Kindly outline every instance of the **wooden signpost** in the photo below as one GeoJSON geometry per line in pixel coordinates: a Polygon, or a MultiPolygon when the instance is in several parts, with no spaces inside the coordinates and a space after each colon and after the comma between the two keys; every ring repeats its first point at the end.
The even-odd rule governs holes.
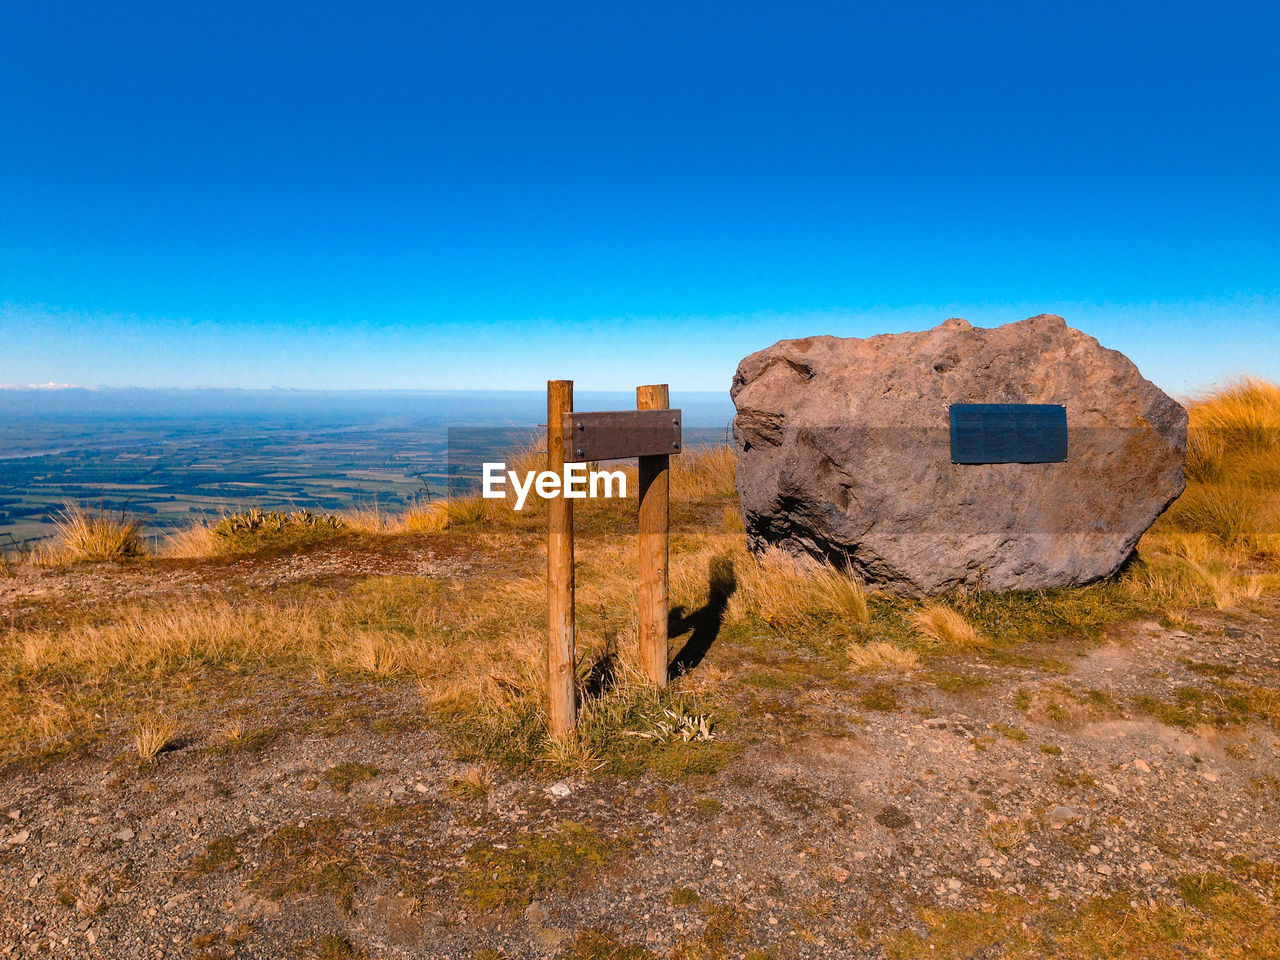
{"type": "MultiPolygon", "coordinates": [[[[572,381],[548,381],[548,429],[547,470],[562,476],[565,463],[639,457],[639,634],[640,658],[645,675],[658,686],[666,686],[668,666],[668,618],[669,458],[681,449],[680,411],[669,409],[668,385],[638,386],[636,411],[574,412],[572,381]]],[[[573,503],[561,493],[548,502],[548,685],[550,734],[558,740],[570,735],[576,726],[573,503]]]]}

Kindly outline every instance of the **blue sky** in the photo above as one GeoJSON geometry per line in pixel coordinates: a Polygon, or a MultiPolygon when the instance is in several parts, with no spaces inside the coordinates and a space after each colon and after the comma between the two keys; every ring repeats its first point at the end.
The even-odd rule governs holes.
{"type": "Polygon", "coordinates": [[[407,4],[48,4],[0,7],[0,383],[62,382],[87,385],[456,388],[533,388],[556,376],[599,390],[667,380],[676,389],[725,389],[740,357],[784,337],[824,333],[859,336],[930,326],[954,314],[986,327],[1047,310],[1128,353],[1151,379],[1179,393],[1246,370],[1280,380],[1280,66],[1272,48],[1280,23],[1274,5],[1252,4],[407,4]]]}

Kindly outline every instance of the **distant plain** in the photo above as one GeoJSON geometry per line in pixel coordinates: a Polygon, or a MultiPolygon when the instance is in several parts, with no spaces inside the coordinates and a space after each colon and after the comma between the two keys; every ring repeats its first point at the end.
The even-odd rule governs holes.
{"type": "MultiPolygon", "coordinates": [[[[489,455],[498,458],[531,438],[545,419],[545,398],[538,391],[366,391],[61,389],[0,391],[0,547],[12,549],[32,544],[53,533],[52,520],[67,503],[137,516],[151,534],[252,507],[338,511],[375,505],[392,513],[447,492],[450,471],[450,429],[454,430],[453,475],[478,480],[480,461],[489,455]],[[467,450],[458,450],[458,437],[465,437],[467,450]]],[[[688,444],[724,442],[733,410],[727,393],[673,393],[671,404],[684,410],[684,431],[688,444]]],[[[581,392],[575,405],[582,410],[634,408],[634,396],[623,392],[581,392]]]]}

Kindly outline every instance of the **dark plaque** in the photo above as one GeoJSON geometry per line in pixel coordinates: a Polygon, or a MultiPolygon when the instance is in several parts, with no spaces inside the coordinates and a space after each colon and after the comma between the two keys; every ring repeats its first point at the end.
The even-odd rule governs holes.
{"type": "Polygon", "coordinates": [[[564,414],[565,462],[599,461],[644,456],[679,454],[681,449],[680,409],[596,412],[572,412],[564,414]]]}
{"type": "Polygon", "coordinates": [[[1035,463],[1063,462],[1067,460],[1068,438],[1065,406],[1053,404],[951,404],[950,409],[950,445],[952,462],[959,464],[1035,463]]]}

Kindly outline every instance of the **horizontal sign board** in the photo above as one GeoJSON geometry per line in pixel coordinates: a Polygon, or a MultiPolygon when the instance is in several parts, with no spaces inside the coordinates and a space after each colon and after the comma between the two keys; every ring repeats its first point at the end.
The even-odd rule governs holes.
{"type": "Polygon", "coordinates": [[[950,408],[950,445],[952,462],[957,464],[1046,463],[1066,461],[1068,437],[1065,406],[1053,404],[952,404],[950,408]]]}
{"type": "Polygon", "coordinates": [[[681,411],[677,409],[594,412],[573,412],[564,414],[565,462],[600,461],[645,456],[678,454],[681,449],[681,411]]]}

